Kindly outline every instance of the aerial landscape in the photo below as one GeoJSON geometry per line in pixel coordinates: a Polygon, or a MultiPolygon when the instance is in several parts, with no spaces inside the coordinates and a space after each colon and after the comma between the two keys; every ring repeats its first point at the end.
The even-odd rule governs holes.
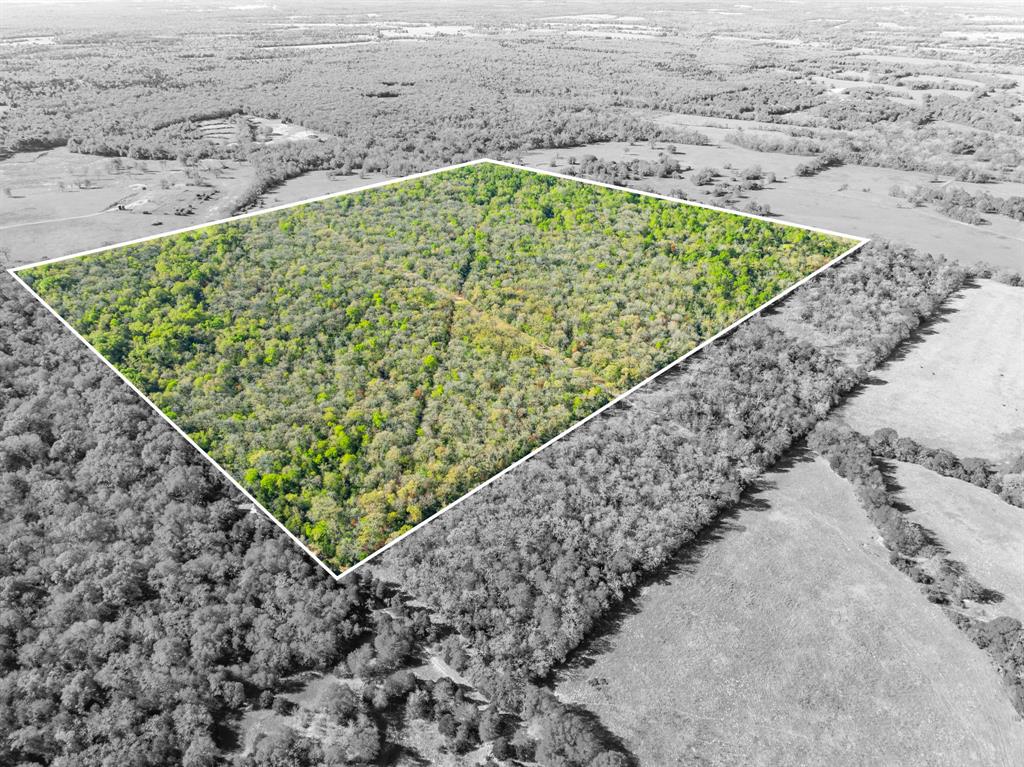
{"type": "Polygon", "coordinates": [[[8,0],[0,33],[0,581],[0,764],[26,765],[675,767],[679,765],[1018,765],[1024,758],[1024,19],[1017,2],[708,2],[440,4],[290,0],[277,3],[8,0]]]}
{"type": "Polygon", "coordinates": [[[487,162],[108,251],[19,270],[18,275],[211,456],[229,469],[289,530],[340,571],[358,561],[559,432],[861,242],[487,162]]]}

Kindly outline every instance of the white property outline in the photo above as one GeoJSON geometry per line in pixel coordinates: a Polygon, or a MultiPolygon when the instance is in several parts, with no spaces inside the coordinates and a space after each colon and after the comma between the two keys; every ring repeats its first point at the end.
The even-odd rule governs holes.
{"type": "Polygon", "coordinates": [[[863,247],[869,239],[806,225],[629,188],[504,161],[481,158],[294,202],[248,212],[213,221],[6,269],[9,275],[53,315],[69,331],[92,352],[215,468],[251,503],[271,520],[300,548],[337,582],[373,560],[409,535],[413,534],[531,458],[565,437],[698,352],[781,300],[801,286],[863,247]],[[414,180],[479,164],[492,164],[614,190],[787,226],[854,241],[853,246],[695,347],[568,427],[563,431],[482,482],[455,500],[340,573],[336,572],[268,510],[222,466],[204,450],[180,427],[16,273],[20,271],[220,225],[230,222],[414,180]]]}

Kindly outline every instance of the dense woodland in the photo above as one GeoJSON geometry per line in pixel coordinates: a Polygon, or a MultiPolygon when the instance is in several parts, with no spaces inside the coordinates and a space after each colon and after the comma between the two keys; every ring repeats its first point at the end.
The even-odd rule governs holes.
{"type": "Polygon", "coordinates": [[[368,626],[362,581],[357,577],[335,587],[260,515],[254,515],[196,452],[70,337],[53,332],[52,320],[11,281],[2,285],[0,351],[0,505],[3,509],[0,579],[4,615],[0,639],[0,762],[80,765],[168,763],[188,752],[187,765],[205,765],[213,758],[213,727],[247,700],[277,686],[283,676],[304,669],[327,669],[368,626]]]}
{"type": "Polygon", "coordinates": [[[849,248],[851,242],[805,230],[485,163],[108,252],[22,271],[20,275],[273,513],[338,569],[352,564],[590,412],[849,248]]]}
{"type": "Polygon", "coordinates": [[[423,663],[423,650],[444,638],[424,610],[406,606],[366,575],[354,574],[337,583],[325,575],[264,516],[255,512],[193,449],[19,287],[7,280],[0,289],[0,379],[0,590],[3,602],[0,642],[0,764],[70,767],[145,765],[209,767],[238,748],[232,734],[246,710],[279,711],[294,726],[263,738],[236,761],[243,767],[337,766],[392,762],[401,756],[422,759],[407,733],[427,733],[442,751],[459,754],[485,743],[500,761],[542,755],[545,763],[567,767],[625,767],[631,763],[595,726],[536,689],[524,708],[511,711],[467,698],[469,691],[445,678],[434,683],[409,671],[423,663]],[[282,695],[301,672],[328,674],[334,682],[301,708],[282,695]]]}

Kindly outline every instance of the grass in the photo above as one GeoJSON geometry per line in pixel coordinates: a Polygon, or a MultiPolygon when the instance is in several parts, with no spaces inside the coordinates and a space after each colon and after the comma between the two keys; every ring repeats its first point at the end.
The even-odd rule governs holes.
{"type": "Polygon", "coordinates": [[[629,613],[570,665],[556,685],[560,698],[592,709],[613,733],[623,738],[644,765],[881,765],[920,764],[1009,765],[1024,746],[1024,737],[988,659],[893,567],[848,485],[819,460],[801,459],[789,468],[768,473],[761,489],[679,561],[666,577],[646,587],[629,613]]]}
{"type": "Polygon", "coordinates": [[[1024,289],[982,279],[979,288],[968,289],[947,304],[948,312],[918,333],[906,352],[873,373],[883,384],[869,386],[848,401],[837,413],[855,429],[866,434],[887,426],[930,447],[948,449],[960,457],[979,457],[1006,463],[1021,451],[1024,429],[1024,354],[1020,351],[1024,336],[1024,289]]]}
{"type": "Polygon", "coordinates": [[[848,249],[851,241],[798,228],[582,183],[489,162],[20,271],[27,283],[295,534],[338,571],[359,561],[492,475],[848,249]]]}
{"type": "Polygon", "coordinates": [[[895,469],[894,478],[899,488],[899,499],[912,510],[908,517],[933,532],[952,558],[965,564],[969,573],[985,587],[1003,594],[1003,601],[987,606],[988,616],[1006,615],[1024,620],[1024,512],[1006,503],[988,490],[954,479],[943,477],[925,468],[912,464],[894,462],[895,469]]]}

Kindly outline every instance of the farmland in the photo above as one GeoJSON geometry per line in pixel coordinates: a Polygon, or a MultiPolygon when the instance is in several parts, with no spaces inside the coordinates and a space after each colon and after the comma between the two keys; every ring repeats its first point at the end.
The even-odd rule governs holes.
{"type": "Polygon", "coordinates": [[[561,672],[557,690],[563,701],[585,705],[631,746],[642,764],[772,765],[947,764],[972,765],[1009,764],[1024,745],[1024,737],[984,656],[937,610],[918,595],[914,585],[888,564],[886,551],[850,490],[822,461],[802,455],[788,467],[766,473],[758,490],[665,568],[663,576],[643,589],[632,609],[624,612],[561,672]]]}
{"type": "MultiPolygon", "coordinates": [[[[249,198],[248,192],[256,180],[256,168],[246,159],[201,159],[185,163],[176,159],[149,160],[101,157],[69,152],[65,146],[37,152],[22,152],[0,161],[0,183],[5,197],[0,216],[0,234],[8,267],[180,229],[195,223],[229,217],[249,198]]],[[[382,179],[380,174],[343,174],[314,171],[267,192],[257,204],[271,206],[334,193],[382,179]]]]}
{"type": "Polygon", "coordinates": [[[808,231],[487,163],[19,272],[49,303],[297,535],[340,570],[361,559],[505,466],[849,248],[854,242],[808,231]]]}
{"type": "Polygon", "coordinates": [[[857,430],[866,434],[886,426],[931,447],[943,447],[962,457],[978,457],[1009,464],[1021,453],[1024,442],[1024,406],[1019,395],[1024,389],[1024,355],[1020,350],[1024,333],[1024,290],[984,279],[948,303],[942,315],[919,333],[905,352],[875,372],[876,383],[845,403],[839,414],[857,430]]]}

